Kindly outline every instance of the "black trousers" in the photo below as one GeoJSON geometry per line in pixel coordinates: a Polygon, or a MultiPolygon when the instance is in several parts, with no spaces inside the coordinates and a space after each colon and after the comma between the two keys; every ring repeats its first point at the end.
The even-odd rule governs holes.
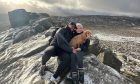
{"type": "Polygon", "coordinates": [[[46,62],[53,56],[60,56],[61,52],[62,52],[60,48],[59,48],[55,46],[52,45],[48,46],[45,50],[45,52],[42,57],[42,65],[46,65],[46,62]]]}
{"type": "Polygon", "coordinates": [[[71,72],[76,72],[77,70],[77,68],[83,68],[83,57],[85,53],[81,51],[79,52],[75,54],[73,54],[75,53],[71,54],[71,72]]]}
{"type": "Polygon", "coordinates": [[[61,75],[65,68],[68,68],[66,67],[70,66],[70,60],[71,62],[70,58],[71,60],[70,56],[71,55],[65,52],[59,48],[55,46],[51,46],[53,45],[49,46],[45,49],[45,52],[42,57],[42,65],[46,65],[46,62],[53,56],[58,56],[58,57],[60,61],[59,65],[54,75],[54,78],[56,78],[61,75]]]}
{"type": "Polygon", "coordinates": [[[78,71],[77,70],[77,66],[79,68],[83,68],[83,60],[84,52],[79,52],[75,54],[73,53],[74,54],[69,54],[64,52],[63,55],[62,53],[60,57],[59,55],[59,58],[60,62],[56,71],[54,75],[55,79],[56,78],[62,74],[63,74],[63,73],[65,69],[69,69],[69,71],[74,72],[78,71]]]}
{"type": "Polygon", "coordinates": [[[62,55],[58,57],[59,63],[58,67],[56,71],[53,76],[55,77],[53,78],[57,78],[57,77],[62,75],[63,71],[64,73],[66,68],[67,69],[69,70],[70,68],[71,59],[70,54],[66,53],[62,53],[64,54],[60,54],[62,55]]]}

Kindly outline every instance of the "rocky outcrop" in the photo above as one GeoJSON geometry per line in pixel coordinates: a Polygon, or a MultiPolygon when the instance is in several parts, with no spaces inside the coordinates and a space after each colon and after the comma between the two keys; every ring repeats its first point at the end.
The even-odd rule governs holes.
{"type": "MultiPolygon", "coordinates": [[[[1,70],[0,68],[1,73],[3,73],[1,77],[0,78],[1,83],[8,83],[12,84],[16,83],[21,84],[25,83],[28,84],[33,84],[38,81],[39,82],[44,81],[40,79],[38,75],[38,72],[40,68],[41,60],[41,56],[43,52],[40,53],[35,51],[41,51],[46,48],[42,46],[48,45],[47,44],[47,42],[48,38],[45,38],[44,34],[37,34],[37,35],[30,37],[30,39],[29,40],[24,42],[20,42],[16,44],[10,46],[6,51],[2,52],[3,54],[0,59],[3,60],[0,62],[1,70]],[[40,48],[42,47],[43,49],[40,48]],[[37,46],[34,46],[35,45],[37,46]]],[[[123,76],[113,69],[103,64],[97,59],[95,55],[91,54],[93,55],[86,55],[84,59],[85,69],[86,67],[85,74],[85,84],[101,84],[99,83],[106,84],[136,84],[132,81],[123,76]]],[[[54,72],[56,70],[57,64],[57,59],[55,58],[51,58],[51,60],[46,64],[50,67],[50,71],[54,72]]],[[[47,72],[47,76],[48,78],[50,77],[52,73],[51,72],[47,72]]],[[[65,84],[65,82],[62,82],[62,84],[65,84]]]]}
{"type": "MultiPolygon", "coordinates": [[[[55,30],[55,27],[50,28],[52,29],[45,31],[50,33],[48,33],[48,35],[44,36],[45,32],[43,33],[38,33],[37,35],[33,36],[32,36],[25,41],[19,42],[13,45],[10,45],[6,50],[1,52],[0,57],[1,57],[0,60],[2,60],[0,63],[1,69],[0,69],[2,76],[1,74],[0,80],[2,84],[8,83],[12,84],[16,83],[21,84],[25,83],[28,84],[35,84],[36,82],[45,84],[45,80],[41,80],[38,74],[40,68],[41,62],[41,57],[44,51],[43,50],[47,47],[49,38],[51,38],[48,36],[52,35],[53,30],[55,30]],[[35,45],[37,46],[34,46],[35,45]]],[[[106,84],[135,84],[135,83],[117,72],[117,71],[110,67],[105,65],[98,60],[96,56],[92,54],[89,54],[85,56],[84,61],[84,65],[86,69],[85,72],[85,84],[101,84],[99,83],[106,84]]],[[[49,62],[46,64],[48,65],[50,70],[47,72],[46,73],[47,78],[49,78],[56,69],[57,65],[57,59],[55,58],[51,58],[49,62]],[[49,72],[50,71],[52,72],[49,72]]],[[[64,81],[60,84],[67,84],[66,81],[64,81]]]]}
{"type": "Polygon", "coordinates": [[[95,55],[88,55],[86,56],[85,57],[85,61],[84,59],[85,63],[86,70],[85,71],[89,74],[89,78],[90,76],[92,80],[92,84],[135,84],[134,82],[123,76],[117,72],[117,71],[110,67],[103,64],[97,59],[95,55]]]}
{"type": "Polygon", "coordinates": [[[97,57],[100,61],[100,62],[104,63],[104,64],[109,66],[113,68],[119,72],[120,72],[121,66],[122,68],[122,63],[118,57],[117,57],[116,53],[115,53],[109,48],[105,47],[105,45],[101,44],[100,40],[96,37],[94,37],[93,41],[93,45],[92,43],[89,48],[89,52],[92,53],[97,56],[97,57]]]}
{"type": "MultiPolygon", "coordinates": [[[[85,84],[136,84],[133,81],[127,78],[120,74],[116,71],[110,67],[103,64],[99,61],[95,55],[91,54],[90,55],[86,55],[84,59],[84,63],[85,71],[86,72],[85,75],[85,84]]],[[[55,69],[51,69],[56,67],[52,67],[52,65],[55,65],[58,63],[55,64],[56,60],[54,57],[53,59],[50,60],[54,60],[54,62],[50,61],[49,62],[48,66],[53,73],[53,71],[55,69]]],[[[42,80],[38,78],[39,79],[34,79],[37,80],[33,82],[36,84],[47,84],[48,81],[42,80]]],[[[53,74],[50,72],[47,71],[45,76],[43,77],[46,79],[47,79],[53,74]]],[[[63,80],[61,84],[68,84],[70,83],[71,84],[70,82],[68,83],[68,81],[67,80],[63,80]]]]}
{"type": "Polygon", "coordinates": [[[30,25],[28,29],[24,29],[16,33],[15,37],[14,35],[14,39],[13,43],[16,43],[29,37],[36,34],[44,31],[49,29],[52,25],[48,20],[47,18],[44,18],[40,19],[37,21],[31,26],[30,25]]]}
{"type": "Polygon", "coordinates": [[[26,10],[24,9],[17,9],[9,12],[8,12],[10,23],[12,28],[20,27],[21,26],[25,26],[31,24],[32,26],[33,23],[36,24],[37,23],[41,24],[42,25],[46,27],[48,27],[43,23],[47,23],[50,21],[41,19],[39,18],[46,18],[50,16],[46,13],[36,13],[26,12],[26,10]],[[37,21],[37,18],[38,19],[42,20],[40,22],[40,23],[37,21]],[[34,23],[35,21],[36,21],[38,22],[35,23],[34,23]]]}
{"type": "Polygon", "coordinates": [[[24,10],[26,9],[16,9],[18,10],[14,10],[10,12],[8,12],[10,22],[11,26],[11,27],[15,27],[24,26],[28,24],[29,24],[29,20],[30,20],[29,14],[24,10]]]}
{"type": "Polygon", "coordinates": [[[116,53],[112,53],[114,52],[110,49],[105,49],[104,53],[103,62],[105,64],[113,68],[119,72],[120,72],[121,66],[122,68],[122,63],[117,57],[116,53]]]}
{"type": "Polygon", "coordinates": [[[50,19],[48,18],[42,18],[38,20],[33,23],[32,27],[35,31],[35,32],[39,33],[44,31],[48,29],[52,26],[53,26],[50,19]]]}
{"type": "Polygon", "coordinates": [[[101,53],[104,52],[105,46],[103,44],[102,46],[98,37],[94,37],[92,40],[94,41],[92,43],[89,47],[89,53],[92,53],[97,56],[101,53]]]}
{"type": "Polygon", "coordinates": [[[38,33],[40,33],[44,31],[49,29],[52,25],[48,18],[42,18],[34,22],[32,26],[25,26],[26,28],[23,27],[20,31],[18,30],[14,33],[13,38],[13,43],[16,43],[27,38],[37,34],[38,33]]]}
{"type": "MultiPolygon", "coordinates": [[[[1,52],[4,53],[0,55],[0,60],[3,60],[0,62],[1,70],[0,68],[1,73],[3,73],[1,77],[0,78],[1,83],[8,83],[12,84],[16,83],[21,84],[25,83],[28,84],[45,84],[46,81],[41,79],[40,78],[38,74],[40,68],[41,62],[42,51],[46,48],[48,44],[47,41],[49,40],[49,36],[52,34],[51,29],[56,29],[53,27],[47,32],[51,32],[46,37],[42,34],[40,33],[36,35],[29,38],[29,40],[17,43],[8,47],[6,50],[6,51],[1,52]],[[34,46],[35,45],[37,46],[34,46]]],[[[127,78],[122,75],[112,68],[106,65],[105,65],[98,60],[96,56],[92,54],[89,54],[84,57],[85,76],[85,84],[135,84],[134,82],[127,78]]],[[[50,70],[47,72],[46,73],[47,78],[49,78],[56,69],[57,65],[57,58],[51,58],[47,64],[48,65],[50,70]],[[49,72],[50,71],[52,72],[49,72]]],[[[62,83],[60,84],[67,84],[66,81],[62,81],[62,83]]]]}

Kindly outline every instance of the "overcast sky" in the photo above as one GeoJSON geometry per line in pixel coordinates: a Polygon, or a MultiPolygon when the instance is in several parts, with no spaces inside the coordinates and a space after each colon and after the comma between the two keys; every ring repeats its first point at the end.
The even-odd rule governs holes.
{"type": "Polygon", "coordinates": [[[122,15],[135,16],[139,16],[140,18],[140,0],[0,0],[0,13],[8,13],[6,12],[16,9],[18,9],[22,8],[28,10],[26,11],[37,12],[43,12],[48,13],[52,15],[98,15],[96,14],[103,15],[122,15]]]}

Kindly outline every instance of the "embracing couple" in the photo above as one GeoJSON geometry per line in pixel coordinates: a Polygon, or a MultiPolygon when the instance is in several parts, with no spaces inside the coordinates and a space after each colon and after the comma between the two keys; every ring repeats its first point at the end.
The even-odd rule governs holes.
{"type": "Polygon", "coordinates": [[[89,47],[90,40],[88,39],[91,34],[90,32],[85,32],[82,24],[78,23],[71,22],[67,24],[65,28],[58,29],[56,33],[50,44],[46,49],[44,55],[42,57],[42,64],[41,68],[40,73],[41,76],[45,75],[45,71],[47,70],[46,62],[53,56],[58,56],[58,58],[60,61],[59,65],[58,66],[56,71],[50,79],[51,82],[55,82],[59,80],[60,80],[61,74],[66,70],[64,69],[69,69],[71,78],[72,78],[74,84],[78,84],[78,81],[83,84],[84,83],[84,79],[83,62],[83,56],[84,56],[86,51],[88,50],[88,45],[89,47]],[[79,43],[81,44],[78,44],[79,43]]]}

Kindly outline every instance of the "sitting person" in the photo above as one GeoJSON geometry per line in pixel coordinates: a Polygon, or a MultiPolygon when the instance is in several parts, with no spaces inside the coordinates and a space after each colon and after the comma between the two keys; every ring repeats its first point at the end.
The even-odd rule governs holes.
{"type": "MultiPolygon", "coordinates": [[[[73,49],[77,52],[73,53],[69,53],[63,52],[59,58],[60,59],[60,63],[58,67],[56,72],[55,73],[51,78],[50,81],[52,82],[56,82],[58,78],[59,79],[61,75],[62,73],[63,75],[63,73],[66,68],[70,70],[72,74],[71,73],[72,78],[74,81],[78,80],[77,77],[78,79],[77,67],[78,65],[79,77],[79,81],[82,83],[84,83],[84,78],[83,63],[83,57],[85,54],[85,53],[88,49],[88,48],[90,41],[91,40],[87,39],[84,44],[79,47],[81,48],[73,49]],[[63,66],[63,67],[60,66],[64,65],[63,66]],[[62,68],[64,69],[61,69],[62,68]]],[[[78,23],[76,25],[77,28],[75,30],[76,32],[74,36],[78,35],[82,33],[83,33],[84,30],[82,24],[78,23]]]]}
{"type": "MultiPolygon", "coordinates": [[[[79,80],[79,82],[83,84],[84,82],[84,76],[83,61],[83,57],[86,53],[86,52],[88,49],[90,41],[88,38],[85,42],[86,43],[84,43],[80,46],[81,47],[76,49],[77,51],[76,55],[75,53],[72,53],[71,56],[71,75],[72,79],[75,83],[73,84],[77,84],[78,81],[77,80],[79,80]],[[77,79],[78,78],[80,79],[77,79]]],[[[77,30],[76,28],[77,35],[82,34],[84,31],[83,25],[79,23],[76,24],[77,30]]]]}
{"type": "MultiPolygon", "coordinates": [[[[70,47],[69,44],[70,40],[73,38],[74,34],[74,29],[76,26],[77,25],[73,22],[72,22],[68,24],[66,28],[62,28],[56,32],[55,36],[52,41],[51,40],[50,46],[47,47],[43,56],[42,57],[42,64],[41,68],[40,73],[41,76],[45,75],[45,70],[47,67],[46,68],[46,63],[51,57],[52,56],[60,56],[61,52],[65,52],[70,54],[75,52],[75,50],[70,47]]],[[[60,66],[63,67],[63,66],[64,65],[60,66]]]]}

